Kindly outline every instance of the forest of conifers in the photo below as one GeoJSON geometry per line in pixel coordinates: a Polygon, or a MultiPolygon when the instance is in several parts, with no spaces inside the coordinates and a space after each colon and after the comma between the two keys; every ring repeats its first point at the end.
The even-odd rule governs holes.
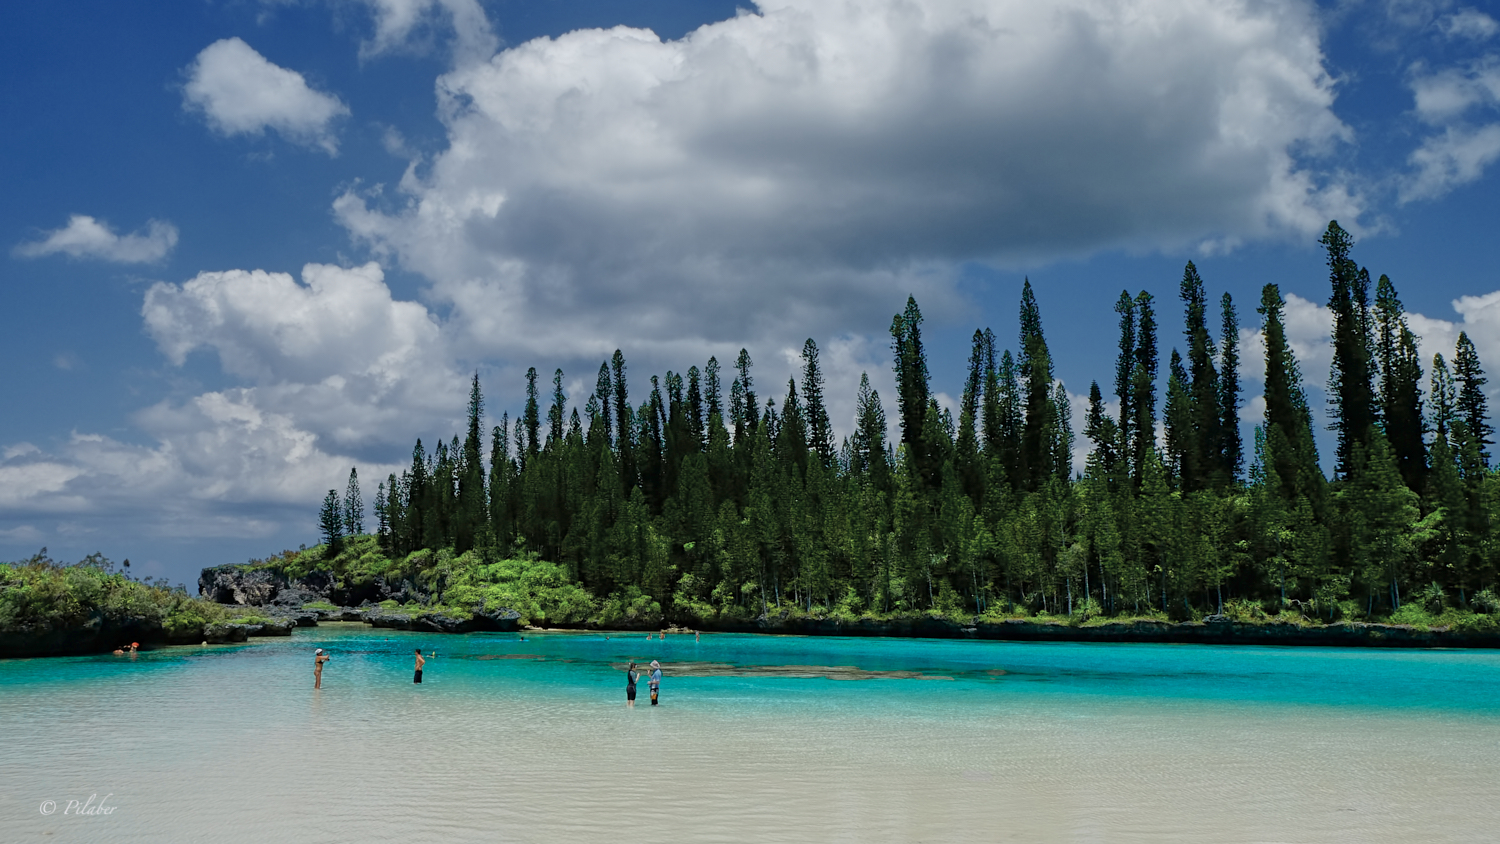
{"type": "MultiPolygon", "coordinates": [[[[899,440],[891,443],[882,398],[861,378],[855,429],[839,443],[830,424],[817,344],[806,341],[801,375],[764,401],[744,350],[726,374],[717,360],[658,378],[634,405],[621,352],[600,366],[595,393],[570,411],[558,370],[548,407],[530,370],[524,413],[485,432],[479,377],[473,379],[466,436],[426,451],[419,439],[409,469],[382,482],[375,501],[380,545],[394,559],[422,549],[449,548],[493,558],[525,551],[557,563],[596,596],[646,593],[665,609],[750,617],[780,606],[811,612],[938,612],[1159,613],[1182,619],[1222,611],[1228,600],[1288,608],[1325,620],[1388,615],[1410,600],[1492,611],[1500,548],[1500,472],[1491,471],[1484,375],[1472,342],[1462,333],[1450,359],[1422,359],[1391,280],[1372,281],[1350,257],[1352,238],[1334,221],[1322,237],[1331,284],[1333,364],[1326,392],[1336,443],[1331,480],[1321,469],[1303,376],[1285,335],[1283,297],[1276,284],[1265,285],[1256,311],[1264,342],[1264,415],[1247,444],[1240,434],[1239,313],[1226,293],[1214,319],[1202,279],[1188,262],[1179,287],[1186,325],[1181,347],[1160,360],[1156,302],[1148,292],[1118,297],[1119,354],[1107,384],[1119,405],[1112,417],[1096,381],[1084,430],[1071,431],[1068,394],[1054,376],[1040,313],[1028,281],[1020,303],[1020,338],[1013,354],[988,330],[975,331],[958,417],[940,408],[931,392],[919,307],[913,299],[891,324],[899,440]],[[1074,473],[1072,451],[1079,435],[1092,444],[1084,473],[1074,473]]],[[[330,490],[323,514],[324,539],[335,546],[346,528],[363,533],[330,490]]],[[[361,504],[352,475],[350,510],[361,504]]]]}

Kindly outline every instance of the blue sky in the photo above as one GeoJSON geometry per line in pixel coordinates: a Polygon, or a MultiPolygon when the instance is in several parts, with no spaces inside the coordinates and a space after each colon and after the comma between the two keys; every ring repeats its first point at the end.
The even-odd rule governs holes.
{"type": "MultiPolygon", "coordinates": [[[[236,0],[232,2],[7,3],[0,7],[0,322],[0,396],[0,560],[25,557],[43,545],[63,559],[98,550],[145,573],[192,583],[198,568],[316,542],[316,505],[358,465],[367,490],[408,458],[413,438],[448,437],[461,426],[468,374],[479,371],[493,416],[518,406],[526,367],[564,370],[570,396],[586,397],[600,360],[621,347],[640,397],[651,375],[751,349],[763,394],[779,396],[806,336],[820,341],[836,424],[850,414],[861,370],[890,398],[886,326],[911,292],[923,304],[936,390],[957,394],[972,330],[987,325],[1011,345],[1022,277],[1035,284],[1059,377],[1075,395],[1113,371],[1114,300],[1123,287],[1157,295],[1167,347],[1181,335],[1176,285],[1186,260],[1195,260],[1212,293],[1232,292],[1251,346],[1260,284],[1281,284],[1307,382],[1326,379],[1326,276],[1314,241],[1330,217],[1356,232],[1359,263],[1396,281],[1429,358],[1467,329],[1490,369],[1500,360],[1500,190],[1500,25],[1486,7],[1436,0],[1230,3],[1205,0],[820,2],[487,2],[483,0],[236,0]]],[[[1243,374],[1248,398],[1260,387],[1253,353],[1243,374]]]]}

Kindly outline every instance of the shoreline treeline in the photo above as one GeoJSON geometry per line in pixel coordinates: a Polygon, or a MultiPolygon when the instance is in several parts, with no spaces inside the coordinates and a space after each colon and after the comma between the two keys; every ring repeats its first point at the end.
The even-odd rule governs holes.
{"type": "MultiPolygon", "coordinates": [[[[595,390],[581,408],[569,404],[558,369],[547,401],[529,369],[524,413],[485,430],[479,377],[473,378],[466,433],[428,451],[418,439],[409,469],[382,481],[373,501],[379,547],[393,559],[438,548],[491,560],[522,551],[555,562],[597,596],[648,597],[684,617],[751,616],[789,605],[807,612],[1162,614],[1179,619],[1224,612],[1227,601],[1286,608],[1327,621],[1393,614],[1406,604],[1498,611],[1494,587],[1500,564],[1500,474],[1490,469],[1486,380],[1473,344],[1461,333],[1450,364],[1440,353],[1425,368],[1392,281],[1371,276],[1351,259],[1352,238],[1333,221],[1323,236],[1331,287],[1333,365],[1328,387],[1336,449],[1332,479],[1320,468],[1303,374],[1284,332],[1284,300],[1276,284],[1265,285],[1257,308],[1265,349],[1265,414],[1249,444],[1240,441],[1239,316],[1228,293],[1221,298],[1216,332],[1203,279],[1188,262],[1180,286],[1186,332],[1162,368],[1156,301],[1145,291],[1118,298],[1119,351],[1110,385],[1120,410],[1112,417],[1096,381],[1084,430],[1071,431],[1069,398],[1054,371],[1030,281],[1022,291],[1019,341],[1013,354],[988,329],[975,331],[958,417],[940,408],[930,390],[920,311],[913,298],[891,324],[900,437],[891,443],[882,399],[862,377],[854,431],[837,443],[826,410],[818,346],[806,341],[801,374],[764,401],[744,349],[726,373],[717,359],[657,378],[636,404],[621,351],[600,366],[595,390]],[[1079,435],[1092,443],[1085,472],[1075,476],[1071,453],[1079,435]]],[[[321,527],[330,552],[366,528],[356,475],[343,497],[329,490],[321,527]]]]}

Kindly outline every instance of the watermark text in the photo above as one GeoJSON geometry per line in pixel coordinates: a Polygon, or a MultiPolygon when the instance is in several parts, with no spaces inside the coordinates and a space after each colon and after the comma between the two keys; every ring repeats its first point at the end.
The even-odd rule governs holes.
{"type": "MultiPolygon", "coordinates": [[[[67,800],[61,807],[61,815],[94,816],[111,814],[119,807],[108,805],[108,801],[114,794],[106,794],[101,800],[96,792],[86,800],[67,800]]],[[[40,804],[40,814],[45,815],[52,815],[58,813],[60,804],[56,801],[46,800],[40,804]]]]}

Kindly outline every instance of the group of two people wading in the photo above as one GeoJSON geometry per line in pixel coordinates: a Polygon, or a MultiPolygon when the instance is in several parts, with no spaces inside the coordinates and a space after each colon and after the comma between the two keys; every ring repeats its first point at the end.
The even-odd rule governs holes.
{"type": "MultiPolygon", "coordinates": [[[[656,659],[650,663],[650,671],[648,678],[651,706],[659,705],[659,689],[662,676],[660,664],[656,659]]],[[[636,696],[636,688],[640,673],[636,669],[636,663],[632,660],[627,667],[627,684],[626,688],[627,706],[633,708],[636,696]]]]}

